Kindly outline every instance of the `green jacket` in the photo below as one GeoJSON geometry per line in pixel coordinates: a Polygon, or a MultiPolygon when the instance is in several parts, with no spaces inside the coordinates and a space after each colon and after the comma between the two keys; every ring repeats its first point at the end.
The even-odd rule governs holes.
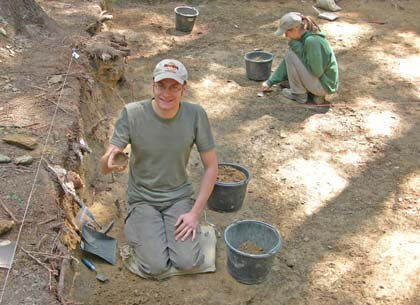
{"type": "MultiPolygon", "coordinates": [[[[320,80],[321,84],[328,93],[333,93],[337,91],[339,82],[338,81],[338,65],[334,53],[331,48],[323,33],[313,33],[308,31],[303,34],[299,40],[290,40],[288,44],[292,51],[298,56],[309,72],[320,80]]],[[[267,81],[268,87],[287,79],[287,71],[285,61],[283,59],[275,71],[271,75],[267,81]]]]}

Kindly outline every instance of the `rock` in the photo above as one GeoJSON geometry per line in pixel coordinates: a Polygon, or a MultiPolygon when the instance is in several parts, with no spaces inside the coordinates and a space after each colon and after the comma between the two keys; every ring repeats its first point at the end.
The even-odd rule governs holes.
{"type": "Polygon", "coordinates": [[[0,154],[0,164],[3,163],[10,163],[11,161],[11,160],[8,156],[0,154]]]}
{"type": "Polygon", "coordinates": [[[15,225],[15,223],[14,221],[4,220],[0,220],[0,236],[6,233],[12,229],[15,225]]]}
{"type": "Polygon", "coordinates": [[[14,163],[17,165],[30,165],[34,160],[34,158],[32,156],[28,155],[23,155],[25,156],[21,156],[15,159],[14,163]]]}
{"type": "Polygon", "coordinates": [[[6,84],[3,88],[4,91],[9,91],[13,89],[14,88],[12,84],[6,84]]]}
{"type": "Polygon", "coordinates": [[[1,34],[6,37],[7,37],[7,33],[5,29],[2,27],[0,27],[0,34],[1,34]]]}
{"type": "Polygon", "coordinates": [[[0,48],[0,57],[6,58],[10,57],[10,55],[8,51],[4,48],[0,48]]]}
{"type": "Polygon", "coordinates": [[[49,78],[48,82],[51,84],[57,84],[62,82],[63,80],[63,75],[53,75],[53,76],[49,78]]]}
{"type": "Polygon", "coordinates": [[[13,145],[29,150],[34,150],[38,144],[36,139],[32,137],[21,134],[12,134],[4,137],[3,136],[3,141],[9,144],[13,145]]]}
{"type": "Polygon", "coordinates": [[[107,53],[102,53],[100,57],[104,62],[111,60],[112,58],[111,54],[107,53]]]}

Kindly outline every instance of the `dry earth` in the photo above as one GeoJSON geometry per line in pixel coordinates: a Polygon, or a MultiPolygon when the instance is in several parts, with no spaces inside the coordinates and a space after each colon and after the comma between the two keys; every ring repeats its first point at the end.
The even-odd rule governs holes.
{"type": "MultiPolygon", "coordinates": [[[[61,0],[41,0],[42,7],[64,29],[64,34],[55,35],[33,28],[29,36],[2,37],[0,48],[9,45],[16,53],[13,57],[4,55],[0,59],[0,136],[17,133],[35,136],[39,147],[30,153],[36,160],[31,166],[0,164],[0,200],[20,221],[28,205],[26,221],[22,228],[15,261],[10,274],[1,269],[0,284],[5,288],[2,304],[58,304],[55,293],[59,278],[55,273],[50,280],[48,270],[60,270],[61,257],[46,258],[39,253],[55,253],[57,241],[68,229],[62,225],[64,211],[59,189],[40,163],[41,154],[52,163],[77,171],[86,185],[79,195],[87,204],[101,207],[97,215],[114,214],[116,222],[109,234],[123,243],[122,227],[126,209],[124,198],[126,173],[104,178],[99,172],[97,162],[107,144],[114,120],[123,104],[149,97],[151,72],[157,61],[169,57],[178,58],[186,64],[190,74],[189,90],[185,99],[202,105],[208,112],[216,140],[219,161],[238,163],[248,168],[252,174],[245,203],[240,212],[225,214],[207,211],[207,220],[216,225],[219,236],[217,246],[217,273],[177,277],[160,282],[142,280],[125,270],[120,259],[112,266],[90,256],[100,271],[110,278],[110,283],[101,284],[90,271],[74,260],[64,265],[62,303],[73,300],[85,304],[163,304],[265,304],[420,305],[420,145],[420,2],[413,0],[359,0],[338,2],[343,9],[335,22],[318,20],[337,55],[340,69],[340,91],[331,106],[299,105],[282,98],[277,88],[266,97],[257,97],[261,83],[247,80],[243,55],[256,47],[275,54],[273,67],[278,64],[287,46],[285,40],[273,36],[280,15],[291,10],[313,15],[312,1],[190,1],[200,12],[192,34],[183,34],[174,30],[174,7],[185,3],[173,1],[119,1],[112,11],[113,20],[107,23],[107,30],[124,35],[132,52],[125,62],[125,78],[114,87],[99,81],[89,65],[85,49],[90,39],[84,29],[98,18],[101,11],[97,1],[61,0]],[[276,257],[271,273],[263,284],[250,286],[238,283],[227,273],[225,246],[221,236],[225,227],[236,219],[257,219],[276,226],[283,237],[283,247],[276,257]],[[80,162],[72,146],[83,137],[94,151],[80,162]],[[60,98],[63,81],[52,84],[52,75],[65,75],[70,65],[70,72],[60,98]],[[71,61],[70,52],[76,46],[82,58],[71,61]],[[51,101],[60,102],[50,133],[50,125],[56,109],[51,101]],[[22,250],[38,252],[33,254],[42,265],[22,250]]],[[[197,185],[201,172],[198,155],[194,152],[189,168],[193,182],[197,185]]],[[[14,158],[28,152],[0,142],[0,153],[14,158]]],[[[19,225],[2,238],[17,240],[19,225]]],[[[9,219],[10,215],[0,207],[0,219],[9,219]]],[[[79,249],[70,253],[78,259],[84,256],[79,249]]]]}

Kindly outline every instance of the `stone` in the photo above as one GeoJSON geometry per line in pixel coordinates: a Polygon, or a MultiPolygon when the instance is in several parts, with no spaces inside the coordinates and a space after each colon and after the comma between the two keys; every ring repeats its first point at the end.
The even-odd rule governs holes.
{"type": "Polygon", "coordinates": [[[0,236],[1,236],[9,231],[15,226],[15,222],[14,221],[4,220],[0,220],[0,236]]]}
{"type": "Polygon", "coordinates": [[[10,57],[10,55],[8,51],[4,48],[0,48],[0,57],[6,58],[10,57]]]}
{"type": "Polygon", "coordinates": [[[30,165],[34,160],[35,159],[31,156],[29,155],[25,155],[23,156],[17,157],[14,162],[17,165],[30,165]]]}
{"type": "Polygon", "coordinates": [[[10,163],[11,161],[11,160],[8,156],[0,154],[0,164],[3,163],[10,163]]]}
{"type": "Polygon", "coordinates": [[[49,78],[48,82],[51,84],[57,84],[62,82],[63,80],[63,75],[53,75],[53,76],[49,78]]]}
{"type": "Polygon", "coordinates": [[[8,36],[6,30],[2,27],[0,27],[0,34],[1,34],[6,37],[8,36]]]}
{"type": "Polygon", "coordinates": [[[36,139],[32,137],[21,134],[11,134],[4,137],[3,136],[3,141],[9,144],[13,145],[29,150],[34,150],[38,144],[36,139]]]}

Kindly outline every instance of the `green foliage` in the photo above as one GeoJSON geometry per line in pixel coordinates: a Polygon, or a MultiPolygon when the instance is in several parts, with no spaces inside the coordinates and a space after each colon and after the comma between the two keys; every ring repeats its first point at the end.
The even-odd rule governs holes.
{"type": "Polygon", "coordinates": [[[23,205],[24,203],[24,199],[19,195],[15,193],[10,193],[7,197],[7,199],[12,200],[20,205],[23,205]]]}

